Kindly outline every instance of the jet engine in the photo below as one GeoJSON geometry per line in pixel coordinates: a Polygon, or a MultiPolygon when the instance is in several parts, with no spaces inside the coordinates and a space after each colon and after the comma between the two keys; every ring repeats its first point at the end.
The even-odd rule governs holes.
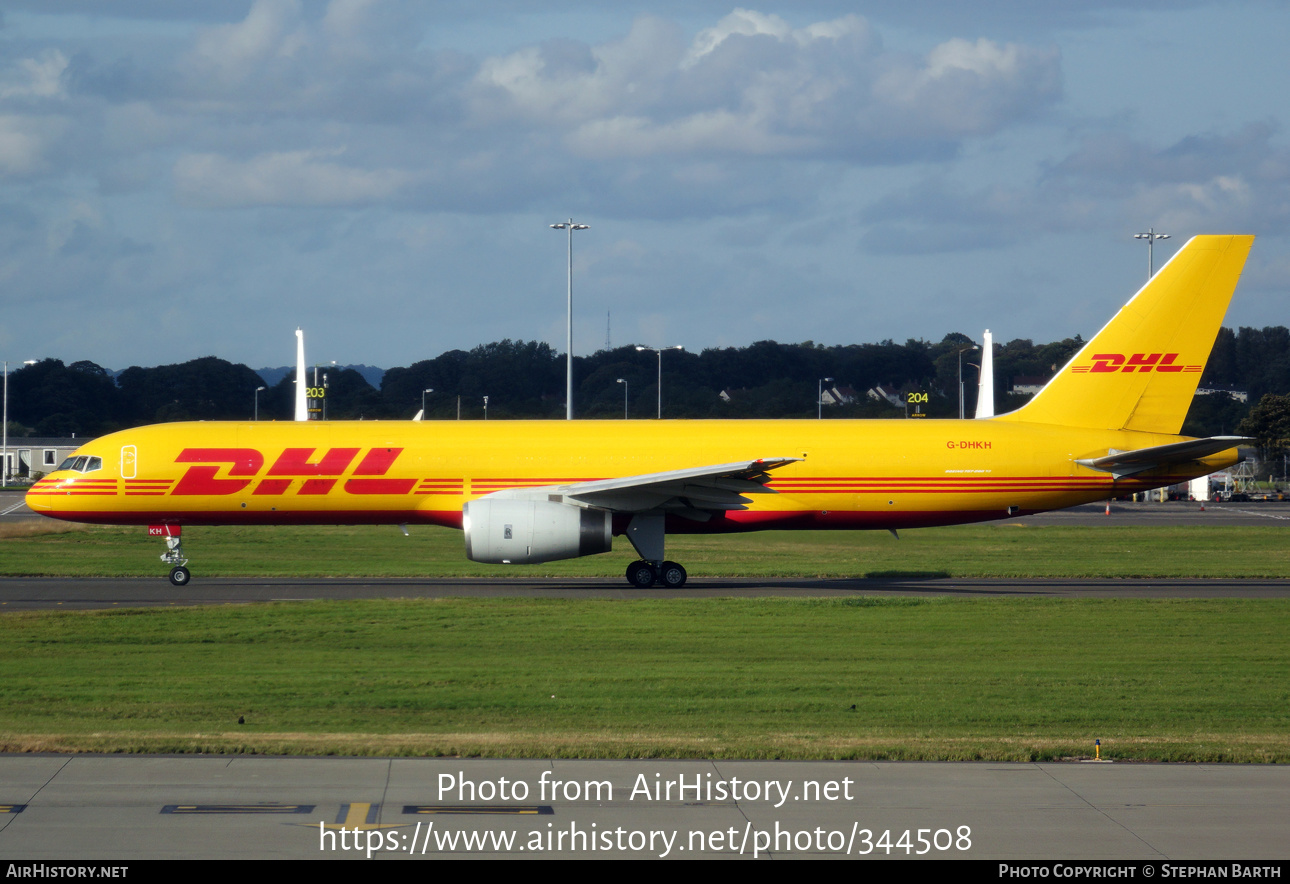
{"type": "Polygon", "coordinates": [[[486,497],[469,502],[463,507],[463,523],[467,556],[471,561],[499,564],[530,564],[591,555],[610,551],[612,546],[612,524],[610,511],[586,508],[548,500],[498,499],[486,497]]]}

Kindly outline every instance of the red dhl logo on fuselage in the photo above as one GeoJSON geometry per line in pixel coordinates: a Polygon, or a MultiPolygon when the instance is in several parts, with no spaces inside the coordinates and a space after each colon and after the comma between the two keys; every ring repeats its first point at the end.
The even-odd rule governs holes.
{"type": "Polygon", "coordinates": [[[1154,353],[1148,354],[1136,353],[1128,356],[1121,354],[1092,354],[1092,365],[1074,365],[1071,371],[1076,373],[1149,372],[1153,371],[1169,373],[1188,372],[1200,372],[1204,366],[1198,365],[1180,365],[1174,364],[1180,353],[1154,353]]]}
{"type": "MultiPolygon", "coordinates": [[[[187,448],[176,459],[176,463],[196,464],[189,467],[171,492],[173,496],[226,495],[243,492],[260,476],[265,464],[265,457],[259,450],[246,448],[187,448]],[[220,471],[226,469],[228,478],[217,478],[220,471]]],[[[279,455],[252,491],[252,495],[280,495],[286,493],[294,480],[305,479],[296,493],[303,495],[324,495],[330,492],[360,453],[361,448],[331,448],[317,460],[311,460],[317,448],[287,448],[279,455]]],[[[383,478],[402,452],[403,448],[372,448],[365,454],[343,484],[344,491],[351,494],[407,494],[418,482],[415,478],[383,478]]]]}

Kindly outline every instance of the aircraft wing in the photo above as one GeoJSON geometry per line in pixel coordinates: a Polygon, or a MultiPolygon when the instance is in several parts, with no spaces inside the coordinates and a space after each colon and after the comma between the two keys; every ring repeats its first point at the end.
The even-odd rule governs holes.
{"type": "Polygon", "coordinates": [[[1242,444],[1254,442],[1253,438],[1233,436],[1218,436],[1126,451],[1111,449],[1107,455],[1099,458],[1077,459],[1077,464],[1113,474],[1118,478],[1161,467],[1192,462],[1242,444]]]}
{"type": "MultiPolygon", "coordinates": [[[[803,458],[768,458],[555,486],[539,489],[523,489],[524,497],[536,492],[561,495],[575,502],[623,513],[633,513],[658,510],[705,522],[714,512],[745,509],[750,500],[745,494],[776,493],[765,485],[770,479],[770,471],[803,458]]],[[[511,496],[512,492],[499,492],[497,496],[511,496]]]]}

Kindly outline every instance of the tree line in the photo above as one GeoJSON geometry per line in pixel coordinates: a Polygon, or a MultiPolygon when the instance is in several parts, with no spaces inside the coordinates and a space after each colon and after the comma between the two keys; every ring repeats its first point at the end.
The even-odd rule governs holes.
{"type": "MultiPolygon", "coordinates": [[[[763,341],[739,348],[714,348],[696,352],[668,350],[662,353],[662,415],[666,418],[815,418],[820,387],[851,394],[853,401],[824,408],[826,417],[904,418],[907,409],[865,395],[879,385],[898,394],[927,393],[920,410],[931,417],[958,417],[960,362],[968,415],[975,409],[979,355],[970,338],[955,332],[934,343],[923,340],[828,346],[809,342],[791,344],[763,341]]],[[[250,420],[257,409],[260,420],[288,420],[294,411],[294,371],[271,387],[251,368],[211,356],[173,365],[128,368],[116,376],[94,362],[45,359],[11,372],[9,379],[10,436],[92,436],[143,424],[183,420],[250,420]]],[[[482,419],[487,396],[489,419],[563,418],[565,410],[565,358],[545,343],[504,340],[386,370],[378,389],[352,368],[328,369],[326,407],[328,419],[408,419],[426,405],[426,419],[482,419]]],[[[1222,329],[1201,383],[1239,387],[1251,393],[1247,404],[1225,396],[1198,396],[1183,432],[1196,436],[1232,433],[1263,394],[1290,394],[1290,330],[1281,327],[1222,329]]],[[[656,353],[625,346],[575,358],[575,412],[581,418],[654,418],[659,400],[659,360],[656,353]]],[[[1020,406],[1029,396],[1008,393],[1014,378],[1050,378],[1085,342],[1079,336],[1045,344],[1019,339],[994,347],[996,413],[1020,406]]]]}

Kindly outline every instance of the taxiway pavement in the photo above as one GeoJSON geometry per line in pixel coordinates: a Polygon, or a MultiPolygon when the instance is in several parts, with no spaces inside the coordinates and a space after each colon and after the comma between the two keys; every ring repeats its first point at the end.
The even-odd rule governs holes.
{"type": "Polygon", "coordinates": [[[367,859],[421,859],[444,858],[915,858],[998,860],[1284,860],[1290,857],[1290,768],[1283,766],[1059,763],[937,763],[624,760],[620,761],[350,758],[3,756],[0,760],[0,802],[11,802],[0,816],[0,858],[33,860],[228,859],[367,859]]]}

